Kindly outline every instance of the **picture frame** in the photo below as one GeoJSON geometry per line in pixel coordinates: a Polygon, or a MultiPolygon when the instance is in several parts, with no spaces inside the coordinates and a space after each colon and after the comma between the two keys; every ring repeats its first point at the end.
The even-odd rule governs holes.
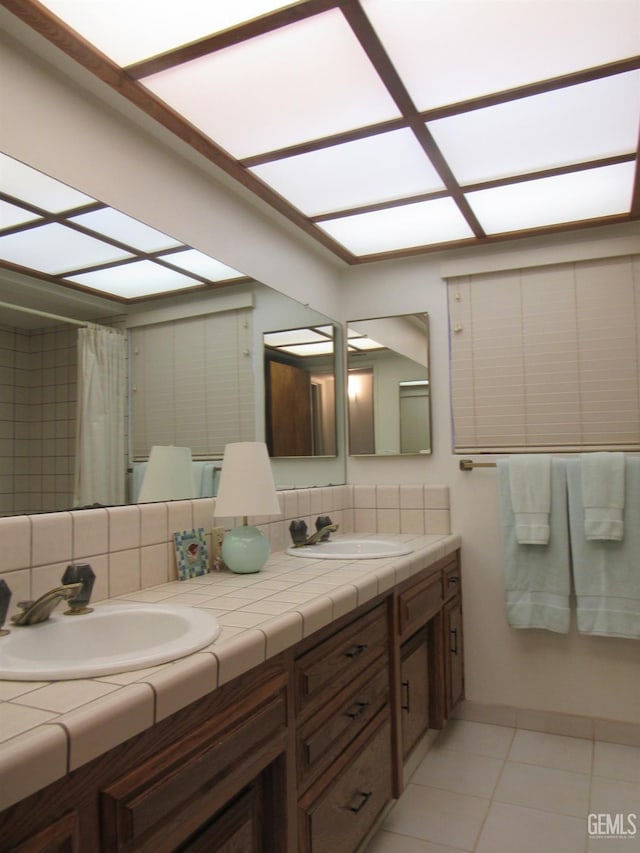
{"type": "Polygon", "coordinates": [[[177,569],[179,580],[185,580],[209,573],[209,554],[205,536],[204,527],[195,529],[181,531],[173,533],[175,548],[177,569]]]}

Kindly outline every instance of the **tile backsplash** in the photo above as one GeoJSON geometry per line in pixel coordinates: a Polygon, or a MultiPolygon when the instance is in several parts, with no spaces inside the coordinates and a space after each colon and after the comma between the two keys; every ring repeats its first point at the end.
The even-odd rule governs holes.
{"type": "MultiPolygon", "coordinates": [[[[212,526],[235,527],[242,519],[215,518],[215,498],[199,499],[0,518],[0,540],[3,558],[0,573],[12,591],[11,614],[16,610],[17,602],[35,598],[58,583],[69,562],[90,562],[96,575],[93,600],[99,601],[177,579],[173,540],[173,532],[200,527],[204,528],[210,545],[212,526]]],[[[314,531],[317,515],[329,515],[343,533],[443,534],[450,533],[449,488],[442,485],[344,485],[340,486],[286,490],[278,493],[283,515],[251,519],[268,537],[272,551],[281,551],[290,544],[289,525],[293,519],[305,519],[310,533],[314,531]]]]}

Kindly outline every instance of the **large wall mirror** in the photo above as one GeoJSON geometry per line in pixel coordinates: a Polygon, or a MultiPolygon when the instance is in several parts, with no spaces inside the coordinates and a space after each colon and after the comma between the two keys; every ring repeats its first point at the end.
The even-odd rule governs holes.
{"type": "Polygon", "coordinates": [[[349,434],[349,454],[353,456],[389,456],[423,454],[431,454],[431,423],[428,316],[425,312],[397,316],[352,320],[347,323],[347,395],[349,434]]]}
{"type": "MultiPolygon", "coordinates": [[[[221,457],[226,441],[265,440],[263,341],[265,332],[287,328],[334,328],[331,319],[260,283],[234,271],[229,281],[212,282],[210,271],[218,262],[170,239],[161,250],[138,248],[138,241],[152,239],[164,246],[163,235],[84,196],[79,202],[69,188],[22,165],[14,171],[4,157],[2,197],[4,217],[0,221],[0,516],[72,509],[77,377],[76,346],[77,326],[62,319],[115,325],[126,330],[132,344],[129,360],[131,393],[126,458],[112,460],[124,470],[143,464],[152,444],[193,446],[195,461],[221,457]],[[101,291],[81,266],[96,266],[94,256],[86,257],[87,246],[104,252],[103,281],[112,283],[125,268],[132,270],[138,250],[148,271],[151,254],[163,264],[150,279],[152,288],[165,272],[182,276],[184,290],[165,294],[137,295],[134,302],[123,301],[113,292],[101,291]],[[202,413],[210,412],[216,429],[223,420],[222,396],[225,385],[241,403],[241,432],[235,415],[227,417],[228,432],[215,436],[215,448],[204,431],[202,413]],[[167,394],[169,369],[178,407],[168,410],[167,394]],[[222,331],[211,333],[212,318],[220,318],[222,331]],[[68,241],[61,238],[65,218],[70,219],[68,241]],[[29,248],[27,238],[41,236],[36,251],[29,248]],[[50,194],[33,197],[35,182],[50,194]],[[188,279],[186,265],[199,269],[188,279]],[[78,204],[89,206],[86,215],[78,212],[78,204]],[[86,252],[82,263],[72,252],[86,252]],[[12,309],[29,307],[35,315],[12,309]],[[160,434],[152,433],[153,423],[161,426],[160,434]],[[121,246],[132,244],[132,252],[125,253],[121,246]],[[186,267],[180,274],[173,269],[181,263],[186,267]],[[221,349],[227,339],[230,357],[221,349]],[[43,239],[50,230],[53,242],[43,239]],[[197,392],[190,397],[189,383],[197,392]],[[156,392],[152,410],[151,390],[156,392]]],[[[327,373],[317,360],[311,385],[322,386],[323,405],[315,419],[314,448],[322,454],[311,467],[300,460],[274,460],[277,487],[326,485],[344,482],[344,453],[336,457],[335,410],[335,368],[331,374],[326,357],[327,373]],[[334,410],[330,412],[332,385],[334,410]]],[[[134,499],[132,476],[128,494],[134,499]]]]}

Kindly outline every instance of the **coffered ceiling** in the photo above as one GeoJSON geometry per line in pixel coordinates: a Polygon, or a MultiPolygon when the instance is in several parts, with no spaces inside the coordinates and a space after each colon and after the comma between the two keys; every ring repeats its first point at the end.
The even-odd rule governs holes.
{"type": "MultiPolygon", "coordinates": [[[[271,0],[161,0],[2,0],[4,6],[350,264],[458,246],[476,245],[528,235],[640,218],[640,180],[637,163],[640,119],[640,0],[314,0],[285,4],[271,0]]],[[[101,211],[87,212],[81,224],[93,226],[101,211]]]]}

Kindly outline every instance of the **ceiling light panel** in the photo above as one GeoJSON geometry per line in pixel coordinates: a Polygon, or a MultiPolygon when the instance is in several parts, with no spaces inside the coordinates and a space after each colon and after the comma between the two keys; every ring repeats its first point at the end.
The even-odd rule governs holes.
{"type": "Polygon", "coordinates": [[[411,131],[406,129],[382,134],[253,167],[252,171],[305,214],[312,215],[443,189],[443,183],[411,131]]]}
{"type": "Polygon", "coordinates": [[[473,237],[471,230],[455,204],[450,198],[432,200],[325,221],[317,225],[356,256],[449,242],[473,237]]]}
{"type": "Polygon", "coordinates": [[[224,281],[244,277],[244,274],[203,253],[193,249],[188,249],[168,255],[164,258],[168,263],[212,281],[224,281]]]}
{"type": "Polygon", "coordinates": [[[469,183],[633,152],[637,144],[640,115],[640,71],[635,71],[429,122],[427,126],[459,182],[469,183]]]}
{"type": "Polygon", "coordinates": [[[22,208],[4,201],[0,200],[0,229],[4,229],[32,221],[36,221],[39,217],[34,214],[29,212],[22,208]]]}
{"type": "Polygon", "coordinates": [[[94,199],[0,152],[0,190],[5,193],[30,204],[52,213],[57,213],[94,202],[94,199]]]}
{"type": "Polygon", "coordinates": [[[192,278],[147,260],[141,260],[107,269],[90,272],[68,277],[69,281],[84,285],[94,290],[127,299],[139,298],[198,286],[199,282],[192,278]]]}
{"type": "Polygon", "coordinates": [[[130,254],[102,241],[93,238],[59,224],[55,223],[35,227],[0,238],[0,258],[9,262],[54,275],[81,268],[93,266],[130,257],[130,254]]]}
{"type": "Polygon", "coordinates": [[[264,335],[265,344],[274,347],[284,347],[293,344],[306,344],[326,341],[326,337],[308,328],[299,328],[301,329],[286,330],[272,333],[268,333],[264,335]]]}
{"type": "Polygon", "coordinates": [[[188,0],[107,0],[44,0],[44,5],[119,65],[125,66],[188,43],[292,4],[265,0],[235,0],[231,3],[188,0]]]}
{"type": "Polygon", "coordinates": [[[145,78],[142,83],[235,157],[242,158],[389,119],[399,116],[398,110],[340,12],[331,10],[209,55],[145,78]]]}
{"type": "Polygon", "coordinates": [[[480,2],[471,0],[360,0],[418,108],[423,110],[510,88],[636,55],[640,28],[640,4],[635,0],[503,0],[499,2],[480,2]]]}
{"type": "Polygon", "coordinates": [[[466,197],[487,234],[495,234],[609,216],[628,212],[631,200],[635,166],[634,162],[598,168],[468,193],[466,197]]]}
{"type": "Polygon", "coordinates": [[[290,354],[306,357],[310,356],[327,355],[333,355],[333,344],[329,341],[325,341],[325,342],[313,344],[295,345],[280,347],[281,350],[290,354]]]}
{"type": "Polygon", "coordinates": [[[181,245],[181,243],[161,232],[142,223],[137,220],[111,208],[105,208],[98,210],[72,217],[70,220],[106,236],[144,252],[152,252],[181,245]]]}

